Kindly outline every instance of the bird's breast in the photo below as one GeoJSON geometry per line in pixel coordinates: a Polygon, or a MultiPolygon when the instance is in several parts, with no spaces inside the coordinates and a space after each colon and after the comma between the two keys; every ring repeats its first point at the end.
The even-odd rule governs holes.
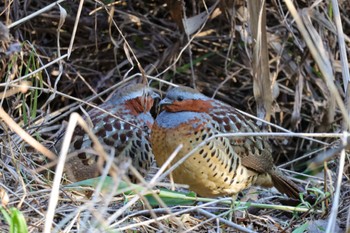
{"type": "Polygon", "coordinates": [[[138,116],[138,121],[139,119],[141,123],[142,122],[146,125],[147,125],[148,128],[152,128],[153,122],[154,124],[154,120],[153,118],[149,112],[145,112],[147,113],[140,113],[138,116]]]}

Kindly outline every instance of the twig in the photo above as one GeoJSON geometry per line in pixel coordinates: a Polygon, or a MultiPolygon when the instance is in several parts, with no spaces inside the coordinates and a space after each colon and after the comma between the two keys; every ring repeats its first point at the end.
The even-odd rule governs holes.
{"type": "MultiPolygon", "coordinates": [[[[343,149],[341,153],[340,158],[338,169],[338,176],[337,180],[335,193],[334,195],[332,207],[327,227],[326,232],[327,233],[335,232],[336,222],[336,220],[338,212],[340,196],[340,192],[342,185],[341,186],[345,162],[345,149],[343,149]]],[[[344,132],[343,142],[344,146],[346,146],[348,137],[349,137],[349,133],[348,132],[344,132]]]]}
{"type": "Polygon", "coordinates": [[[45,12],[50,10],[58,4],[66,0],[58,0],[58,1],[51,4],[39,10],[38,10],[31,14],[21,19],[14,22],[7,27],[10,28],[14,27],[31,19],[45,12]]]}
{"type": "Polygon", "coordinates": [[[219,221],[229,226],[234,228],[235,229],[240,231],[241,232],[252,233],[256,233],[256,231],[251,230],[247,228],[241,226],[232,222],[217,216],[209,212],[202,209],[198,209],[197,212],[210,218],[215,219],[219,219],[219,221]]]}
{"type": "Polygon", "coordinates": [[[41,144],[25,131],[6,113],[2,107],[0,107],[0,118],[2,118],[6,124],[24,140],[30,145],[48,158],[52,160],[54,160],[58,157],[56,155],[41,144]]]}

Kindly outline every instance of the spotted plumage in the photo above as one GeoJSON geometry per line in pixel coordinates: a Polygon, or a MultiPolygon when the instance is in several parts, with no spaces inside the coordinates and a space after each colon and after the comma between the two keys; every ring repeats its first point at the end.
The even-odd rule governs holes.
{"type": "MultiPolygon", "coordinates": [[[[108,100],[99,106],[103,111],[97,108],[94,108],[88,112],[87,122],[90,122],[92,130],[107,151],[109,147],[115,149],[115,156],[119,161],[125,158],[130,158],[133,166],[141,172],[141,174],[146,174],[150,166],[154,159],[152,149],[149,143],[149,136],[154,120],[149,111],[153,105],[154,99],[159,96],[148,88],[141,84],[127,86],[121,89],[108,100]]],[[[66,162],[65,171],[69,180],[74,181],[79,181],[95,177],[101,174],[97,164],[97,155],[85,151],[94,147],[90,138],[79,126],[74,133],[69,152],[79,152],[66,162]]],[[[137,181],[131,175],[132,181],[137,181]]]]}
{"type": "Polygon", "coordinates": [[[189,185],[190,189],[202,196],[209,197],[227,195],[234,195],[252,185],[258,185],[266,187],[274,186],[281,192],[298,199],[299,187],[284,176],[278,168],[274,166],[271,147],[267,139],[262,137],[224,137],[216,136],[222,133],[249,132],[260,132],[253,122],[241,114],[234,108],[219,101],[205,96],[193,89],[186,87],[180,87],[170,90],[160,104],[164,111],[159,114],[153,126],[150,139],[157,164],[161,166],[167,160],[169,155],[182,143],[183,147],[172,163],[173,164],[186,155],[204,141],[204,145],[198,148],[189,158],[173,171],[174,180],[178,183],[183,183],[189,185]],[[207,140],[212,137],[212,140],[207,140]]]}

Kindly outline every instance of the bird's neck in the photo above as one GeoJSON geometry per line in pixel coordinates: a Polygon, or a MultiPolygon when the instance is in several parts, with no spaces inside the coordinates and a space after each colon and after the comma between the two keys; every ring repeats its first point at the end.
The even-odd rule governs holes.
{"type": "Polygon", "coordinates": [[[164,128],[172,128],[177,127],[183,124],[192,124],[193,128],[196,128],[198,123],[202,124],[201,123],[210,121],[211,117],[206,113],[192,112],[187,111],[183,112],[176,112],[178,113],[164,111],[160,113],[156,119],[158,125],[164,128]],[[197,122],[196,124],[192,123],[195,121],[197,122]]]}
{"type": "Polygon", "coordinates": [[[131,114],[137,116],[135,115],[140,115],[138,114],[149,112],[153,105],[154,101],[152,97],[145,97],[141,96],[133,99],[127,100],[125,103],[126,108],[129,109],[131,114]]]}

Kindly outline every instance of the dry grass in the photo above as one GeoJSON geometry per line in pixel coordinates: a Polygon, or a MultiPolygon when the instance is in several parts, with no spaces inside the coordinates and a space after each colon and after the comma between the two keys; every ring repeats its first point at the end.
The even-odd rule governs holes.
{"type": "MultiPolygon", "coordinates": [[[[60,131],[72,112],[79,112],[101,102],[118,86],[127,80],[139,80],[143,69],[154,88],[166,90],[169,83],[195,86],[205,94],[224,101],[244,111],[257,115],[253,92],[252,51],[253,47],[246,2],[238,1],[233,5],[228,1],[206,1],[207,6],[201,1],[186,4],[186,17],[194,16],[208,9],[210,17],[205,19],[194,35],[186,35],[170,16],[176,7],[169,13],[165,3],[156,1],[116,1],[104,6],[100,1],[85,1],[82,7],[77,2],[57,1],[48,6],[46,1],[13,1],[0,2],[0,19],[10,30],[0,24],[0,30],[1,124],[0,195],[2,206],[9,211],[11,207],[17,208],[25,217],[29,232],[62,232],[114,232],[118,230],[144,232],[174,232],[178,230],[186,232],[232,232],[236,231],[257,232],[291,232],[305,225],[309,232],[317,225],[326,229],[332,223],[336,228],[327,232],[341,232],[349,229],[350,209],[350,169],[349,156],[343,151],[335,155],[326,163],[320,163],[307,176],[305,171],[312,158],[339,142],[349,123],[344,112],[350,112],[347,90],[349,64],[340,57],[344,54],[349,57],[350,39],[349,1],[339,1],[339,15],[332,11],[332,6],[323,1],[294,1],[301,18],[296,17],[287,1],[273,1],[266,4],[267,41],[273,101],[271,122],[285,129],[305,134],[301,135],[291,134],[275,137],[270,136],[275,149],[276,163],[297,173],[291,173],[300,184],[312,189],[319,201],[309,212],[298,211],[292,212],[287,208],[291,203],[280,203],[279,194],[273,190],[256,189],[258,194],[241,195],[240,200],[245,201],[249,198],[253,205],[245,203],[235,206],[234,214],[230,205],[221,200],[201,199],[197,202],[190,201],[170,207],[155,195],[158,205],[151,207],[147,194],[161,186],[170,187],[169,183],[155,166],[147,181],[142,180],[135,195],[116,190],[117,184],[110,184],[111,190],[96,184],[94,189],[76,190],[63,185],[59,174],[47,169],[49,165],[58,163],[63,166],[63,156],[58,162],[52,152],[60,131]],[[334,22],[333,17],[341,19],[345,45],[338,45],[338,35],[340,29],[334,22]],[[307,133],[331,133],[314,139],[307,133]],[[332,194],[330,198],[325,197],[326,191],[332,194]],[[332,207],[335,215],[330,215],[332,207]]],[[[117,165],[111,163],[113,181],[119,183],[123,173],[130,164],[117,165]]],[[[9,232],[9,226],[1,215],[0,232],[9,232]]],[[[271,127],[271,132],[282,132],[279,128],[271,127]]]]}

